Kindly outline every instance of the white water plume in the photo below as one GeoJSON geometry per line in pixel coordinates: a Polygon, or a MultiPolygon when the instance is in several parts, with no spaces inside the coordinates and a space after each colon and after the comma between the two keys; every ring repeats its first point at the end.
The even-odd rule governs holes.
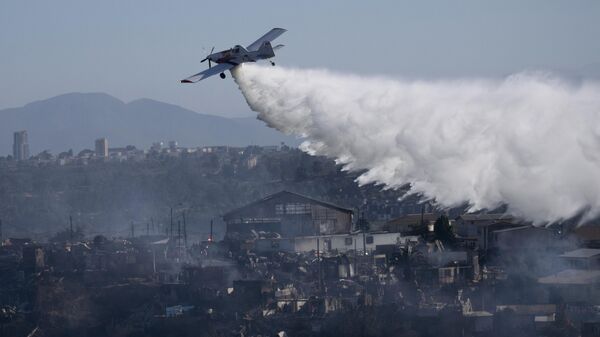
{"type": "Polygon", "coordinates": [[[293,134],[306,138],[301,148],[311,154],[333,157],[348,170],[366,170],[358,179],[359,184],[380,183],[389,188],[398,188],[410,182],[412,192],[421,194],[445,207],[457,206],[467,202],[472,210],[491,209],[507,204],[509,213],[538,223],[556,221],[584,213],[586,218],[597,216],[600,210],[600,84],[592,82],[584,82],[576,85],[548,75],[536,73],[520,73],[501,80],[465,79],[458,80],[414,81],[344,75],[323,70],[306,70],[243,64],[234,71],[234,76],[249,105],[268,125],[288,134],[293,134]]]}

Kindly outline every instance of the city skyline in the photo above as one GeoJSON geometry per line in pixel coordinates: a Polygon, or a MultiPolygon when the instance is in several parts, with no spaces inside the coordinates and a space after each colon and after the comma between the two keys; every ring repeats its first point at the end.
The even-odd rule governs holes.
{"type": "Polygon", "coordinates": [[[296,145],[295,137],[286,136],[272,129],[265,127],[264,123],[252,117],[241,119],[233,119],[202,114],[174,105],[147,99],[125,103],[110,95],[95,93],[71,93],[39,101],[14,109],[0,110],[0,156],[11,154],[13,150],[13,131],[25,129],[29,132],[30,153],[35,154],[48,149],[55,154],[70,148],[77,151],[87,148],[93,148],[93,139],[100,137],[107,137],[113,146],[135,145],[142,148],[158,140],[177,140],[182,146],[221,145],[267,145],[278,144],[283,141],[289,144],[296,145]]]}

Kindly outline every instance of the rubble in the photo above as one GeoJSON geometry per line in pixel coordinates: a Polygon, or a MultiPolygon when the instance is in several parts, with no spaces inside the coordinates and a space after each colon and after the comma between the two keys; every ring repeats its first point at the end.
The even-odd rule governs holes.
{"type": "MultiPolygon", "coordinates": [[[[359,230],[335,234],[354,240],[342,250],[331,241],[332,234],[287,237],[278,232],[252,230],[244,237],[231,232],[223,242],[210,241],[181,246],[168,235],[110,239],[99,236],[82,241],[42,243],[15,239],[6,240],[0,248],[0,331],[2,336],[53,335],[120,336],[140,335],[149,336],[381,336],[385,335],[504,336],[508,334],[532,336],[594,334],[600,320],[596,292],[600,282],[596,249],[558,250],[552,255],[565,266],[553,274],[525,275],[514,270],[521,270],[489,249],[493,244],[473,244],[472,240],[455,234],[447,218],[441,216],[435,221],[429,220],[421,226],[411,218],[410,232],[399,233],[359,230]],[[313,249],[283,249],[282,245],[266,249],[260,244],[266,240],[312,241],[313,249]]],[[[503,235],[521,228],[501,225],[497,230],[503,235]]],[[[486,231],[494,228],[493,217],[477,217],[486,221],[486,231]]],[[[532,235],[538,233],[548,240],[547,231],[527,230],[532,235]]]]}

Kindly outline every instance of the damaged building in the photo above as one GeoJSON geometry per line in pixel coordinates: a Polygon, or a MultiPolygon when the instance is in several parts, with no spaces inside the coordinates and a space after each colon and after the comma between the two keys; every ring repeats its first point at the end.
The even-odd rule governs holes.
{"type": "Polygon", "coordinates": [[[353,210],[287,191],[282,191],[227,213],[223,217],[226,223],[226,237],[248,236],[253,232],[262,232],[277,233],[282,237],[289,238],[304,236],[340,234],[348,233],[352,230],[353,216],[353,210]]]}

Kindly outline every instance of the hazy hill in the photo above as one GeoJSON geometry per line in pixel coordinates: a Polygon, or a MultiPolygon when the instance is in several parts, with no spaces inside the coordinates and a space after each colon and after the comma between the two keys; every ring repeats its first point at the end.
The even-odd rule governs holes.
{"type": "Polygon", "coordinates": [[[71,148],[76,151],[86,148],[93,148],[95,138],[105,137],[109,138],[109,147],[131,145],[147,149],[152,142],[174,140],[183,146],[222,145],[276,145],[283,141],[289,144],[297,144],[296,140],[267,127],[261,122],[252,118],[239,118],[231,119],[199,113],[174,105],[148,99],[141,99],[125,103],[114,97],[103,93],[70,93],[44,100],[33,102],[22,107],[0,110],[0,155],[12,154],[12,135],[14,131],[23,129],[28,131],[31,154],[36,154],[46,149],[55,154],[71,148]]]}

